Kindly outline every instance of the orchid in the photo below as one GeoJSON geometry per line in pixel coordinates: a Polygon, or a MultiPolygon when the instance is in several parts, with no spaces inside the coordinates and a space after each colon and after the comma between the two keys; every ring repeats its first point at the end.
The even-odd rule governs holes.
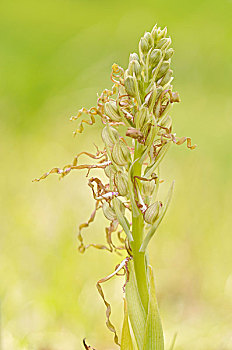
{"type": "MultiPolygon", "coordinates": [[[[146,32],[139,42],[138,53],[130,54],[128,66],[125,70],[117,64],[113,64],[111,78],[113,85],[111,90],[105,89],[98,98],[96,106],[89,109],[83,107],[71,120],[78,123],[74,134],[82,133],[86,126],[94,126],[96,118],[100,118],[102,125],[101,135],[103,143],[101,149],[96,147],[96,153],[82,152],[77,155],[70,164],[66,165],[62,168],[54,168],[34,181],[39,181],[54,173],[58,174],[62,178],[68,175],[72,170],[87,169],[88,184],[95,202],[95,208],[87,221],[79,226],[78,238],[79,244],[79,250],[82,254],[91,247],[117,254],[122,259],[111,273],[97,282],[97,288],[106,306],[107,327],[113,334],[115,343],[123,350],[164,350],[164,337],[156,297],[153,270],[148,261],[148,245],[155,234],[167,211],[174,190],[174,182],[170,185],[165,202],[159,201],[159,187],[162,182],[160,175],[160,166],[172,144],[180,145],[186,142],[187,147],[192,150],[196,147],[189,137],[178,137],[173,131],[173,122],[170,115],[173,105],[180,102],[179,94],[173,90],[173,72],[171,68],[171,61],[174,51],[171,45],[171,39],[167,34],[167,28],[162,29],[156,26],[150,32],[146,32]],[[125,293],[124,308],[124,319],[120,337],[110,318],[112,309],[110,303],[105,299],[102,284],[118,274],[126,275],[123,289],[125,293]],[[89,227],[101,209],[109,224],[105,229],[106,242],[104,244],[86,243],[83,234],[83,230],[89,227]],[[104,172],[104,176],[93,177],[89,176],[94,168],[104,172]],[[92,160],[92,164],[79,164],[82,155],[92,160]]],[[[84,349],[93,349],[84,340],[84,349]]]]}

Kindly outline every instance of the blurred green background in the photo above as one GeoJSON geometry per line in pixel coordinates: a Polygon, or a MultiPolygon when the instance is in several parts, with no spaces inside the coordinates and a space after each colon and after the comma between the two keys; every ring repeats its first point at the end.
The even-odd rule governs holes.
{"type": "MultiPolygon", "coordinates": [[[[175,50],[173,65],[175,73],[174,88],[180,92],[182,103],[173,110],[175,130],[179,136],[191,136],[198,148],[191,152],[185,147],[173,146],[163,165],[164,191],[172,179],[176,180],[175,194],[168,214],[150,248],[150,256],[156,272],[156,281],[166,340],[169,345],[174,332],[178,332],[176,350],[232,350],[232,292],[231,177],[232,173],[231,156],[232,101],[231,96],[232,60],[232,0],[160,1],[100,1],[62,0],[18,1],[0,0],[0,123],[1,187],[0,208],[1,212],[0,261],[1,338],[2,349],[71,350],[82,348],[81,342],[84,336],[98,350],[114,349],[111,335],[105,327],[105,308],[95,288],[96,281],[111,272],[121,258],[105,252],[90,250],[84,255],[78,254],[76,238],[78,223],[86,221],[94,205],[84,172],[74,172],[60,182],[53,176],[38,184],[30,181],[54,166],[62,166],[70,162],[80,150],[94,151],[93,141],[98,143],[100,123],[86,128],[84,134],[73,138],[72,133],[76,125],[68,120],[83,106],[95,105],[96,93],[111,87],[110,75],[112,63],[116,62],[125,68],[130,52],[136,51],[139,38],[156,23],[168,27],[175,50]]],[[[117,278],[104,287],[106,295],[113,305],[112,319],[119,328],[121,323],[122,301],[121,294],[122,278],[117,278]]],[[[104,234],[101,215],[85,236],[87,241],[103,242],[104,234]]]]}

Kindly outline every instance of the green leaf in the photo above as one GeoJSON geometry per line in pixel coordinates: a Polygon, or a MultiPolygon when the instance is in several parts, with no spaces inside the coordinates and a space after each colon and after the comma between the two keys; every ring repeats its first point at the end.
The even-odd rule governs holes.
{"type": "Polygon", "coordinates": [[[142,350],[143,348],[143,342],[145,331],[146,314],[141,301],[138,289],[134,270],[134,266],[132,261],[130,261],[128,265],[129,271],[130,272],[129,279],[128,283],[127,283],[125,291],[126,291],[126,297],[128,308],[128,312],[131,325],[135,338],[138,348],[138,350],[142,350]]]}
{"type": "Polygon", "coordinates": [[[151,239],[155,233],[157,229],[164,217],[166,213],[170,203],[172,196],[174,188],[174,180],[171,185],[167,196],[166,201],[158,218],[152,226],[148,232],[141,246],[139,251],[144,253],[151,239]]]}
{"type": "Polygon", "coordinates": [[[147,178],[149,178],[159,165],[162,160],[166,154],[170,147],[171,143],[168,143],[164,145],[158,155],[153,164],[149,166],[145,169],[144,177],[147,178]]]}
{"type": "Polygon", "coordinates": [[[143,346],[143,350],[164,350],[164,340],[162,327],[158,308],[155,291],[155,286],[153,272],[151,266],[148,266],[149,276],[149,297],[148,314],[146,322],[146,326],[143,346]]]}
{"type": "Polygon", "coordinates": [[[134,350],[134,348],[131,336],[129,325],[128,314],[127,307],[127,303],[125,299],[124,300],[124,319],[122,331],[121,344],[121,350],[134,350]]]}

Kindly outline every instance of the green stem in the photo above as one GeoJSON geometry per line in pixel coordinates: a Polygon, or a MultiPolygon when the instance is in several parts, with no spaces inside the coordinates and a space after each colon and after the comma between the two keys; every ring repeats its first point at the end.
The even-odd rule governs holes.
{"type": "MultiPolygon", "coordinates": [[[[148,292],[147,269],[146,262],[146,256],[145,252],[139,252],[139,250],[143,241],[144,223],[143,215],[141,213],[136,217],[132,217],[132,233],[134,241],[133,240],[132,246],[134,265],[137,284],[138,289],[142,303],[146,312],[147,312],[149,295],[148,292]]],[[[141,176],[142,165],[138,160],[134,165],[133,176],[141,176]]],[[[138,144],[136,140],[135,145],[134,160],[139,159],[141,155],[141,152],[138,144]]]]}

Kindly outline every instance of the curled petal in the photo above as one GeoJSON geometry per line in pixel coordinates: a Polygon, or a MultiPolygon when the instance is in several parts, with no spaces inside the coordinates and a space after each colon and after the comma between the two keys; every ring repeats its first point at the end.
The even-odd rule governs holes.
{"type": "Polygon", "coordinates": [[[79,119],[82,115],[83,114],[87,114],[90,118],[90,120],[86,119],[82,119],[79,126],[74,133],[75,136],[78,133],[82,133],[84,129],[83,123],[85,123],[88,125],[93,125],[95,122],[95,116],[99,113],[97,109],[98,108],[93,107],[88,110],[86,108],[82,108],[78,113],[77,116],[74,116],[70,118],[71,121],[79,119]]]}
{"type": "Polygon", "coordinates": [[[104,151],[101,151],[97,150],[97,154],[95,155],[88,152],[81,152],[76,156],[75,157],[73,161],[73,164],[71,165],[76,166],[78,161],[78,160],[81,155],[85,155],[91,158],[96,160],[97,159],[102,159],[103,157],[103,161],[107,161],[107,156],[104,151]]]}
{"type": "Polygon", "coordinates": [[[192,142],[190,137],[182,137],[176,142],[177,145],[181,145],[186,141],[187,143],[187,147],[192,150],[196,148],[197,146],[196,144],[192,145],[192,142]]]}
{"type": "Polygon", "coordinates": [[[65,176],[73,170],[79,170],[86,169],[88,170],[87,175],[88,175],[90,170],[93,169],[104,169],[108,164],[109,166],[109,162],[105,162],[105,163],[93,165],[77,165],[75,166],[71,165],[67,165],[62,169],[58,168],[54,168],[52,169],[48,172],[44,174],[39,178],[33,180],[33,182],[39,182],[39,181],[44,179],[50,175],[55,173],[60,175],[61,178],[65,176]]]}
{"type": "MultiPolygon", "coordinates": [[[[113,220],[115,221],[111,221],[110,226],[105,228],[106,234],[106,239],[109,246],[110,247],[114,249],[116,253],[117,252],[120,256],[119,250],[126,250],[125,239],[123,240],[120,236],[118,236],[118,238],[120,237],[120,242],[124,244],[120,246],[117,246],[113,243],[112,238],[112,234],[117,231],[118,225],[119,224],[117,220],[113,220]]],[[[119,233],[117,234],[119,235],[119,233]]]]}
{"type": "Polygon", "coordinates": [[[117,345],[121,346],[120,345],[118,337],[116,330],[114,326],[110,320],[111,312],[111,306],[108,301],[106,301],[101,284],[109,280],[120,272],[128,263],[131,258],[132,257],[127,257],[118,265],[113,273],[99,280],[96,285],[98,291],[103,300],[104,303],[106,307],[106,320],[107,318],[106,324],[109,330],[114,333],[114,341],[117,345]]]}
{"type": "Polygon", "coordinates": [[[118,65],[115,62],[112,66],[111,80],[115,83],[117,84],[121,84],[122,80],[124,76],[124,72],[123,68],[118,65]]]}
{"type": "Polygon", "coordinates": [[[79,226],[79,230],[78,237],[77,237],[80,242],[79,248],[78,248],[81,253],[82,253],[86,250],[86,246],[84,244],[82,233],[82,229],[85,228],[89,227],[90,223],[92,223],[94,220],[96,216],[97,211],[100,207],[100,205],[99,201],[96,201],[95,208],[87,222],[83,223],[80,225],[79,226]]]}
{"type": "Polygon", "coordinates": [[[33,182],[38,182],[43,179],[44,179],[49,176],[49,175],[54,173],[61,174],[62,174],[63,170],[59,168],[54,168],[52,169],[48,172],[44,174],[39,178],[38,179],[34,179],[33,182]]]}

